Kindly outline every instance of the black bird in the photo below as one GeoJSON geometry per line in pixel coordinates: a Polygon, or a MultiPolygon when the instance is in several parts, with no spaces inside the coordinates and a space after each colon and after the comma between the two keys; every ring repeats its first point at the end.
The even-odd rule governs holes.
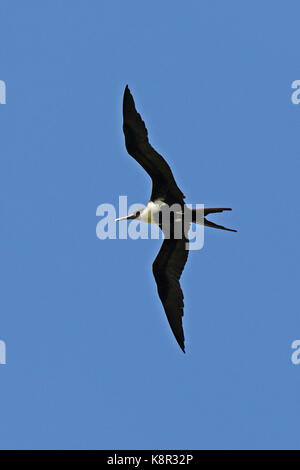
{"type": "Polygon", "coordinates": [[[152,191],[150,200],[145,208],[137,211],[133,214],[115,220],[137,219],[145,222],[158,224],[164,233],[165,238],[161,248],[153,264],[153,272],[157,287],[159,296],[164,308],[169,323],[175,337],[181,349],[184,353],[184,334],[182,325],[183,307],[184,309],[183,295],[179,281],[188,257],[189,250],[187,233],[191,222],[199,223],[211,227],[234,232],[237,231],[215,224],[204,217],[209,214],[230,210],[230,208],[206,208],[202,210],[188,209],[184,202],[184,195],[177,185],[169,165],[161,155],[156,152],[149,142],[147,129],[140,115],[136,110],[134,101],[128,86],[125,86],[123,102],[123,127],[126,148],[129,154],[142,166],[152,179],[152,191]],[[175,204],[180,209],[169,215],[168,224],[163,224],[164,211],[175,204]],[[177,237],[178,228],[180,228],[181,238],[177,237]]]}

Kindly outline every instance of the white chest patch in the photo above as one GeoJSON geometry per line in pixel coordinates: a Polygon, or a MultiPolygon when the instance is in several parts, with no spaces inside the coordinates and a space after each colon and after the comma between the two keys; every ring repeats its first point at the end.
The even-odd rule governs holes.
{"type": "Polygon", "coordinates": [[[159,217],[158,216],[162,206],[166,205],[163,201],[159,200],[154,201],[156,202],[150,201],[149,202],[146,207],[142,210],[138,219],[147,223],[158,224],[159,217]]]}

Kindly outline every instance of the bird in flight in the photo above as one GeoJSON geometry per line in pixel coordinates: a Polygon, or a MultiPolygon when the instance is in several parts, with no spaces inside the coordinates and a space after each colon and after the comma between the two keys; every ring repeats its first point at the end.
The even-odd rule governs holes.
{"type": "Polygon", "coordinates": [[[185,353],[184,336],[182,321],[184,309],[183,295],[180,283],[180,278],[189,254],[188,235],[188,230],[192,222],[219,229],[235,232],[237,231],[216,224],[206,219],[205,215],[231,210],[230,208],[217,208],[189,209],[184,202],[185,196],[177,185],[169,165],[165,160],[149,143],[147,130],[144,122],[136,109],[133,97],[128,87],[126,85],[123,100],[123,127],[126,148],[128,152],[144,169],[152,179],[152,193],[147,206],[130,215],[116,219],[116,221],[122,220],[135,219],[159,225],[164,234],[164,240],[160,250],[153,264],[153,272],[157,287],[158,293],[173,333],[181,349],[185,353]],[[168,208],[175,206],[177,210],[173,212],[168,212],[168,208]],[[163,216],[168,213],[168,217],[163,216]]]}

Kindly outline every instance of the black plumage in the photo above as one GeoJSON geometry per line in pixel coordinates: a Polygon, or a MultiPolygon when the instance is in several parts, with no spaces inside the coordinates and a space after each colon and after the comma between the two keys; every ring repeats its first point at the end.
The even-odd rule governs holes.
{"type": "MultiPolygon", "coordinates": [[[[168,205],[178,204],[181,209],[181,218],[177,219],[173,217],[170,221],[171,227],[166,238],[165,227],[158,223],[165,234],[165,239],[153,264],[153,273],[157,285],[158,293],[166,314],[169,324],[180,347],[184,352],[184,335],[182,321],[184,310],[184,298],[180,283],[180,278],[189,254],[187,233],[191,222],[197,222],[197,211],[192,209],[189,220],[183,218],[185,205],[184,200],[185,196],[176,183],[170,167],[163,157],[150,145],[148,138],[148,134],[145,124],[137,110],[131,92],[126,85],[123,101],[123,127],[126,148],[129,154],[142,166],[152,179],[152,191],[150,199],[153,203],[161,200],[168,205]],[[182,237],[178,239],[174,235],[179,228],[181,228],[182,237]]],[[[224,208],[215,208],[209,209],[205,208],[201,216],[232,209],[224,208]]],[[[235,231],[210,222],[204,216],[202,224],[221,229],[235,231]]],[[[125,218],[131,219],[140,217],[140,210],[136,213],[125,218]]]]}

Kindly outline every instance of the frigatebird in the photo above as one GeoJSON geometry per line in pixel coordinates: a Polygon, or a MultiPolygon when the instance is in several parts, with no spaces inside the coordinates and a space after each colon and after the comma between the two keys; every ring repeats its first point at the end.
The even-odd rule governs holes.
{"type": "Polygon", "coordinates": [[[134,99],[127,85],[124,92],[123,103],[123,129],[125,137],[125,145],[128,152],[144,169],[152,179],[152,191],[150,199],[146,207],[137,211],[130,215],[116,219],[116,221],[122,220],[135,219],[150,223],[157,223],[164,233],[164,240],[161,248],[153,264],[153,272],[159,295],[172,331],[181,349],[185,352],[182,318],[184,311],[183,293],[179,281],[188,257],[189,249],[187,233],[191,222],[200,223],[205,226],[235,232],[237,231],[216,224],[206,219],[205,215],[231,210],[231,208],[217,208],[189,209],[184,202],[184,195],[177,185],[169,165],[161,155],[149,144],[147,127],[136,109],[134,99]],[[162,221],[164,209],[175,206],[180,208],[175,213],[171,213],[168,222],[168,228],[162,221]],[[181,238],[178,237],[177,233],[181,233],[181,238]],[[178,231],[178,226],[183,229],[178,231]]]}

